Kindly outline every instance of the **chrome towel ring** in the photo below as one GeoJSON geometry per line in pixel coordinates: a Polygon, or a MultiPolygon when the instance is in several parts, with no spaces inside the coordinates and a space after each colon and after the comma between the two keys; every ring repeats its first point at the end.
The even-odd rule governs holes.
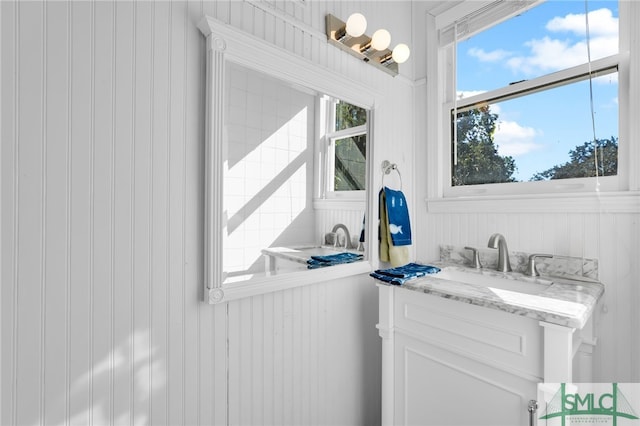
{"type": "Polygon", "coordinates": [[[401,174],[397,166],[398,165],[394,163],[390,163],[388,160],[384,160],[381,165],[382,169],[382,185],[384,188],[384,179],[385,175],[387,175],[391,173],[391,171],[396,171],[399,177],[400,181],[400,190],[402,190],[402,179],[401,174]]]}

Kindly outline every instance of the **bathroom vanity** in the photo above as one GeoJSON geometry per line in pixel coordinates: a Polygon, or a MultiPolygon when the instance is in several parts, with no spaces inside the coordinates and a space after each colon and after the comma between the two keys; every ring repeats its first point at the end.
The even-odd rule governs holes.
{"type": "Polygon", "coordinates": [[[439,273],[416,279],[399,286],[377,281],[379,289],[379,333],[383,340],[382,393],[382,423],[400,425],[409,424],[432,425],[530,425],[529,403],[536,399],[538,382],[591,382],[591,355],[596,342],[593,331],[596,308],[604,290],[603,285],[593,278],[594,267],[582,264],[579,271],[563,274],[557,262],[551,266],[560,277],[531,277],[519,272],[523,267],[516,257],[514,272],[496,272],[485,257],[485,269],[470,268],[463,249],[456,251],[449,247],[441,253],[441,261],[428,263],[443,269],[439,273]]]}

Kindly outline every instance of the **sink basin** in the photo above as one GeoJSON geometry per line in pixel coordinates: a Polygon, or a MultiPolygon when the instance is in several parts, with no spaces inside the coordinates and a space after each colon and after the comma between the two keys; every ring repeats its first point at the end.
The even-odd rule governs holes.
{"type": "Polygon", "coordinates": [[[513,292],[535,295],[543,293],[553,282],[539,279],[534,280],[519,279],[512,277],[500,276],[499,273],[488,273],[480,271],[467,271],[451,268],[445,268],[431,277],[485,287],[492,290],[505,290],[513,292]]]}

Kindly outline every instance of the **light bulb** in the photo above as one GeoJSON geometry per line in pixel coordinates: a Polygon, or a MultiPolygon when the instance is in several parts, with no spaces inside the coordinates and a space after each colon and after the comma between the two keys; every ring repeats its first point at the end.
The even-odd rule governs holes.
{"type": "Polygon", "coordinates": [[[390,34],[387,30],[383,29],[378,29],[373,35],[371,41],[371,47],[376,50],[381,51],[387,49],[390,44],[391,38],[390,34]]]}
{"type": "Polygon", "coordinates": [[[366,18],[362,14],[358,13],[353,13],[355,14],[350,15],[346,23],[346,31],[350,36],[354,37],[358,37],[364,34],[366,30],[367,24],[366,18]]]}
{"type": "Polygon", "coordinates": [[[410,55],[410,50],[408,46],[406,44],[400,43],[394,48],[392,53],[392,57],[395,62],[399,64],[406,62],[410,55]]]}

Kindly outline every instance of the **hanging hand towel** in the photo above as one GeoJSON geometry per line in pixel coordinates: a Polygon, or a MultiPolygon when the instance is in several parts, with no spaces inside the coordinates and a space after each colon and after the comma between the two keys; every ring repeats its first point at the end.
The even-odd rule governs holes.
{"type": "Polygon", "coordinates": [[[395,246],[411,245],[412,244],[409,214],[405,197],[402,191],[397,191],[384,187],[387,217],[389,226],[389,230],[391,237],[391,243],[395,246]]]}
{"type": "Polygon", "coordinates": [[[380,260],[384,262],[390,262],[393,267],[404,265],[409,262],[409,252],[407,244],[411,244],[411,233],[408,218],[408,211],[406,207],[406,201],[404,197],[400,191],[394,191],[384,187],[379,194],[379,208],[380,226],[379,230],[380,250],[380,260]],[[397,210],[393,212],[396,222],[389,222],[387,194],[390,191],[402,195],[402,203],[398,202],[398,198],[394,198],[392,210],[397,210]],[[399,231],[408,229],[408,242],[405,234],[403,239],[399,231]],[[405,216],[399,212],[401,206],[406,212],[405,216]],[[406,217],[401,223],[397,218],[402,216],[406,217]],[[400,236],[394,241],[393,237],[394,233],[400,236]],[[396,241],[404,243],[406,245],[395,244],[396,241]]]}

